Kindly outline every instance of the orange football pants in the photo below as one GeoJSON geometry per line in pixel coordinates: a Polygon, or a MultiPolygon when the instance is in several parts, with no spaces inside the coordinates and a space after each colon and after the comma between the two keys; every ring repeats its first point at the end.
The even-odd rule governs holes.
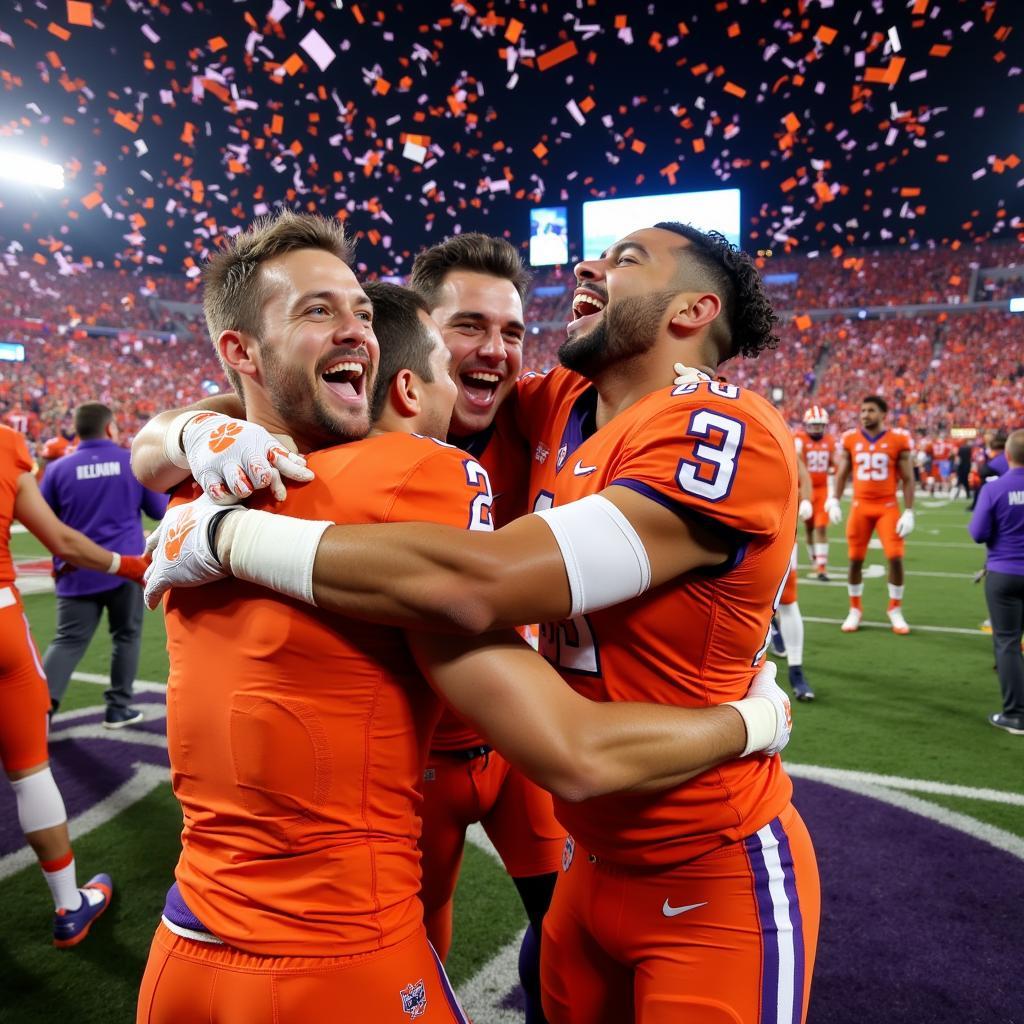
{"type": "Polygon", "coordinates": [[[606,864],[567,842],[566,871],[560,876],[544,926],[542,961],[543,1006],[549,1024],[799,1024],[805,1022],[816,948],[820,907],[819,881],[813,847],[804,823],[791,804],[782,814],[752,836],[682,865],[646,871],[606,864]]]}
{"type": "Polygon", "coordinates": [[[45,764],[48,760],[47,738],[50,698],[45,675],[17,590],[12,586],[0,586],[0,649],[0,761],[5,772],[19,772],[45,764]]]}
{"type": "Polygon", "coordinates": [[[423,930],[396,946],[379,952],[347,957],[269,957],[252,955],[224,945],[205,943],[175,935],[161,922],[154,937],[139,996],[136,1024],[311,1024],[341,1021],[407,1024],[411,1019],[426,1024],[469,1024],[423,930]]]}
{"type": "Polygon", "coordinates": [[[460,870],[467,827],[480,821],[498,852],[511,878],[520,878],[552,873],[559,869],[566,832],[554,817],[551,795],[530,781],[493,750],[481,756],[466,760],[443,752],[432,752],[424,775],[421,847],[424,920],[430,940],[443,962],[447,957],[452,940],[452,900],[460,870]]]}
{"type": "Polygon", "coordinates": [[[900,514],[898,503],[894,500],[883,502],[870,502],[854,499],[846,525],[849,559],[854,560],[863,560],[867,552],[872,533],[877,532],[887,559],[902,558],[905,551],[905,541],[896,534],[896,527],[900,514]]]}
{"type": "Polygon", "coordinates": [[[812,494],[812,502],[813,512],[812,525],[817,528],[823,528],[828,527],[830,521],[827,513],[824,508],[828,495],[828,483],[813,487],[812,494]]]}

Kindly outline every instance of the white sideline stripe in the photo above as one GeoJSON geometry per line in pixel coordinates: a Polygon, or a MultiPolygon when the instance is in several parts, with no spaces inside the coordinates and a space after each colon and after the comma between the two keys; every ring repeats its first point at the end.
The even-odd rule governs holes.
{"type": "MultiPolygon", "coordinates": [[[[934,578],[969,579],[974,579],[974,573],[958,573],[935,571],[905,571],[905,575],[910,576],[934,578]]],[[[872,566],[864,566],[865,571],[863,575],[870,578],[877,578],[885,575],[885,570],[883,566],[872,566]],[[876,569],[881,571],[868,575],[867,569],[876,569]]],[[[847,565],[840,565],[830,564],[828,567],[830,571],[845,572],[849,569],[847,565]]],[[[798,569],[812,571],[817,567],[803,563],[798,563],[798,569]]],[[[846,586],[846,579],[838,581],[834,580],[830,581],[834,583],[838,582],[842,585],[846,586]]],[[[808,582],[823,582],[816,580],[812,577],[808,582]]]]}
{"type": "Polygon", "coordinates": [[[919,779],[797,763],[786,762],[785,767],[788,773],[796,777],[806,778],[848,788],[855,785],[869,785],[1011,805],[1024,807],[1024,793],[983,788],[978,788],[919,779]]]}
{"type": "MultiPolygon", "coordinates": [[[[162,783],[169,781],[169,770],[146,764],[136,763],[132,777],[103,801],[68,822],[72,840],[76,840],[108,822],[146,796],[162,783]]],[[[31,847],[26,846],[0,858],[0,879],[6,878],[37,862],[31,847]]]]}
{"type": "Polygon", "coordinates": [[[500,1006],[505,997],[518,982],[518,961],[524,930],[505,946],[474,975],[461,986],[457,994],[465,1010],[471,1019],[489,1024],[522,1024],[522,1013],[500,1006]]]}
{"type": "MultiPolygon", "coordinates": [[[[983,633],[977,628],[972,629],[957,627],[933,626],[911,624],[911,633],[918,632],[928,632],[946,634],[966,635],[991,640],[990,636],[983,633]]],[[[803,615],[804,622],[831,625],[841,625],[844,620],[837,618],[829,618],[803,615]]],[[[891,630],[891,623],[862,620],[861,627],[876,628],[891,630]]]]}
{"type": "Polygon", "coordinates": [[[1024,839],[1005,830],[900,791],[872,784],[850,783],[829,779],[828,784],[881,801],[919,815],[985,842],[1024,861],[1024,839]]]}
{"type": "MultiPolygon", "coordinates": [[[[71,740],[93,739],[106,741],[123,742],[160,748],[166,750],[167,744],[166,736],[129,728],[117,730],[107,729],[100,723],[89,725],[73,725],[69,728],[60,728],[52,732],[49,737],[49,743],[71,740]]],[[[148,720],[153,721],[160,717],[166,717],[166,714],[159,716],[151,716],[148,720]]]]}
{"type": "MultiPolygon", "coordinates": [[[[72,680],[108,686],[110,682],[110,675],[80,672],[75,671],[72,675],[72,680]]],[[[134,685],[147,692],[166,692],[166,682],[142,680],[135,680],[134,685]]]]}
{"type": "Polygon", "coordinates": [[[19,523],[13,523],[10,528],[10,532],[12,535],[17,534],[24,534],[29,532],[26,527],[19,523]]]}

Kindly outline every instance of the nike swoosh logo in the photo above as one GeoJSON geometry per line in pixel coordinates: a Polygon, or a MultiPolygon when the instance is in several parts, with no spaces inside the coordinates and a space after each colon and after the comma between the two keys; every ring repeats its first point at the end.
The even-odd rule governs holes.
{"type": "Polygon", "coordinates": [[[594,466],[584,466],[582,460],[578,460],[573,469],[573,474],[577,476],[583,476],[588,475],[596,471],[598,467],[594,466]]]}
{"type": "Polygon", "coordinates": [[[663,915],[670,918],[680,915],[684,913],[707,905],[707,901],[700,903],[678,907],[672,907],[666,899],[663,905],[662,910],[663,915]]]}

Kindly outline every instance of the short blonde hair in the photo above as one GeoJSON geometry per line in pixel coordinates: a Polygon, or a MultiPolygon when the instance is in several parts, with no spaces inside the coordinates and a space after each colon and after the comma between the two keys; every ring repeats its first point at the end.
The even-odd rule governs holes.
{"type": "MultiPolygon", "coordinates": [[[[263,307],[267,297],[264,283],[258,271],[263,263],[293,251],[303,249],[319,249],[334,255],[348,265],[354,258],[354,246],[340,221],[317,215],[305,214],[283,209],[276,214],[258,219],[245,231],[233,237],[209,259],[202,271],[204,313],[213,343],[224,330],[240,331],[259,337],[263,326],[263,307]]],[[[225,372],[237,393],[242,394],[238,373],[224,365],[225,372]]]]}

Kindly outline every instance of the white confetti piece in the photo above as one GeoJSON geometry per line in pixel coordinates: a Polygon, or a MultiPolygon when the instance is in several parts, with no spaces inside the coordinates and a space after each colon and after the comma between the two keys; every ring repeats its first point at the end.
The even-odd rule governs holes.
{"type": "Polygon", "coordinates": [[[299,45],[317,65],[322,72],[335,60],[337,55],[330,46],[316,30],[312,29],[304,36],[299,45]]]}

